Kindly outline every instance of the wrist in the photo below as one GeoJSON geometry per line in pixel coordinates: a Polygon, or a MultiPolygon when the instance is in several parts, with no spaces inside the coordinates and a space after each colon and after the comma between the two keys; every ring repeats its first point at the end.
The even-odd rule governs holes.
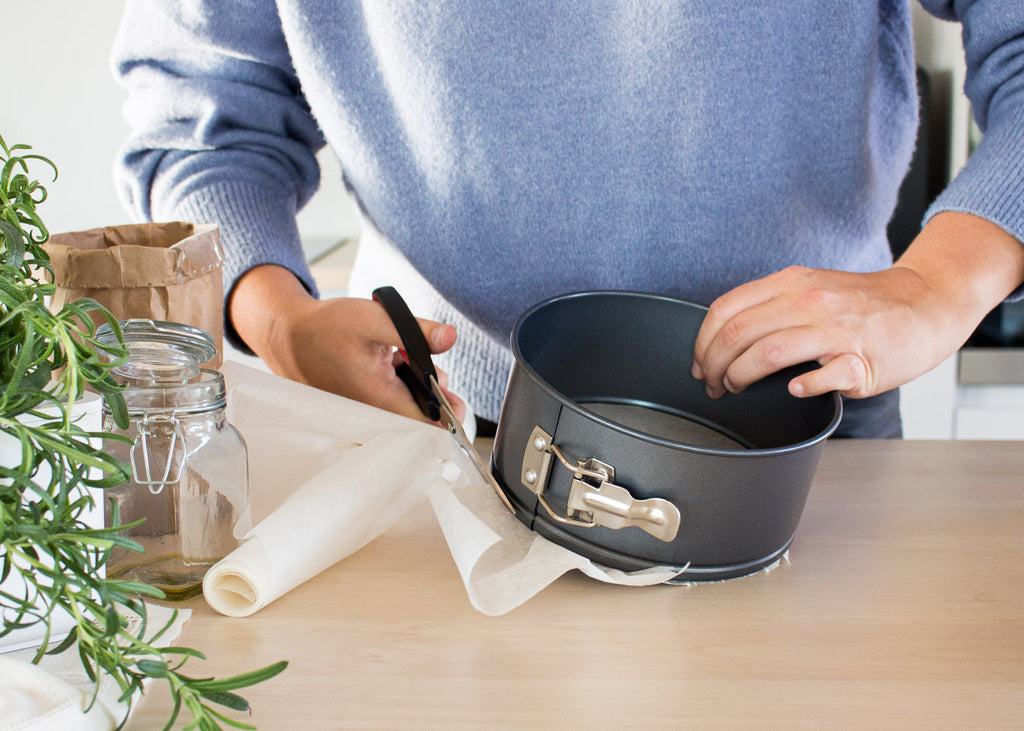
{"type": "Polygon", "coordinates": [[[235,284],[227,304],[228,319],[243,342],[273,368],[276,361],[288,360],[290,351],[288,334],[292,316],[296,310],[311,305],[316,301],[292,272],[278,265],[260,265],[244,273],[235,284]]]}
{"type": "Polygon", "coordinates": [[[985,315],[1024,282],[1024,244],[991,221],[969,214],[954,212],[943,212],[931,219],[905,253],[894,265],[894,269],[911,270],[927,290],[932,311],[945,314],[941,325],[958,341],[956,348],[965,340],[985,315]]]}

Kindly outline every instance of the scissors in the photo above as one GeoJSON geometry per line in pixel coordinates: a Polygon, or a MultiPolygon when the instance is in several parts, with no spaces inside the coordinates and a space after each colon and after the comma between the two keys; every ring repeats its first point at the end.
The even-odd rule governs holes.
{"type": "Polygon", "coordinates": [[[396,369],[396,373],[408,388],[422,413],[432,421],[440,422],[454,437],[456,442],[469,457],[481,476],[494,490],[509,510],[514,514],[514,508],[472,444],[455,414],[448,399],[438,384],[437,375],[426,339],[418,323],[405,302],[395,288],[386,286],[375,289],[372,295],[373,300],[381,304],[398,332],[403,348],[399,350],[403,361],[396,369]]]}

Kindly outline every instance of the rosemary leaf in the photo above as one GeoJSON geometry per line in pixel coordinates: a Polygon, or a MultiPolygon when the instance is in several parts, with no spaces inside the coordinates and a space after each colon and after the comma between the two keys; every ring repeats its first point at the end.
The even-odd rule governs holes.
{"type": "Polygon", "coordinates": [[[51,313],[46,300],[55,292],[52,267],[42,245],[50,235],[36,208],[48,198],[46,188],[31,176],[30,166],[42,165],[57,175],[56,165],[24,144],[8,145],[0,135],[0,437],[20,446],[20,464],[0,465],[0,579],[23,578],[23,590],[0,590],[1,637],[21,628],[42,624],[46,635],[33,660],[38,663],[45,655],[76,648],[83,670],[94,685],[88,706],[97,701],[100,676],[109,676],[117,685],[123,702],[131,704],[149,678],[167,683],[173,703],[168,729],[185,708],[193,718],[189,728],[220,729],[222,724],[237,728],[253,728],[212,708],[211,703],[232,711],[249,711],[248,703],[234,691],[269,679],[286,669],[285,661],[225,679],[194,679],[180,673],[187,660],[205,658],[198,650],[178,647],[159,648],[154,645],[173,624],[175,615],[147,641],[147,611],[140,597],[163,597],[161,590],[144,584],[104,577],[103,568],[113,546],[138,550],[142,547],[121,535],[116,509],[112,528],[88,528],[81,518],[95,504],[88,489],[121,485],[130,477],[130,468],[94,444],[124,438],[85,432],[72,419],[72,407],[88,388],[101,394],[116,423],[124,429],[129,422],[127,409],[113,370],[128,354],[115,317],[93,300],[79,300],[51,313]],[[69,612],[76,622],[69,636],[51,643],[48,620],[57,609],[69,612]],[[102,346],[95,340],[97,322],[107,322],[119,340],[116,346],[102,346]],[[139,616],[138,628],[130,632],[126,614],[139,616]]]}

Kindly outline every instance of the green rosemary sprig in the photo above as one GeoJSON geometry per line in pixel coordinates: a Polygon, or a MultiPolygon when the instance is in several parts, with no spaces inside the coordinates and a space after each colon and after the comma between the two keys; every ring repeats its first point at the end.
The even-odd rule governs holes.
{"type": "Polygon", "coordinates": [[[233,692],[278,675],[286,666],[285,661],[225,679],[191,677],[180,672],[187,659],[205,657],[195,649],[155,646],[174,619],[146,639],[146,606],[140,597],[163,598],[163,593],[149,585],[106,578],[102,571],[113,547],[142,550],[138,544],[123,536],[116,516],[111,527],[91,528],[83,522],[84,512],[94,506],[93,490],[119,485],[131,477],[126,465],[103,452],[102,441],[123,438],[82,429],[72,418],[73,408],[88,386],[100,393],[118,426],[128,427],[128,411],[112,370],[127,354],[115,317],[93,300],[79,300],[52,314],[45,301],[55,290],[48,256],[42,246],[50,234],[35,208],[47,198],[46,188],[30,176],[29,163],[47,166],[56,178],[56,165],[21,144],[8,146],[0,136],[0,437],[20,444],[20,464],[0,465],[0,580],[20,575],[22,590],[0,592],[0,607],[4,620],[1,637],[17,629],[42,623],[47,633],[33,661],[76,647],[86,674],[96,683],[92,702],[96,701],[101,674],[112,677],[129,707],[148,678],[167,682],[174,705],[168,729],[184,708],[192,717],[190,728],[219,729],[221,723],[238,728],[253,728],[216,710],[248,711],[248,702],[233,692]],[[49,629],[54,612],[66,611],[76,620],[72,632],[60,642],[50,642],[49,629]],[[97,322],[107,322],[118,336],[117,346],[104,346],[96,341],[97,322]],[[140,628],[131,632],[126,614],[138,615],[140,628]]]}

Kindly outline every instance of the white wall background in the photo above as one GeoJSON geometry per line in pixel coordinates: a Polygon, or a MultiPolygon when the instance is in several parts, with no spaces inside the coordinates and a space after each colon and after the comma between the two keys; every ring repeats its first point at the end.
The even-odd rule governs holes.
{"type": "MultiPolygon", "coordinates": [[[[5,64],[2,86],[4,99],[0,108],[0,133],[8,144],[25,143],[55,162],[60,172],[56,181],[46,186],[51,196],[38,211],[53,233],[126,223],[130,218],[117,199],[112,180],[112,167],[116,152],[129,132],[120,112],[125,93],[114,81],[110,65],[110,51],[124,5],[123,0],[34,0],[6,8],[3,41],[5,64]]],[[[342,239],[357,233],[357,224],[333,156],[325,152],[320,157],[322,168],[321,191],[299,216],[300,230],[311,239],[342,239]]]]}

